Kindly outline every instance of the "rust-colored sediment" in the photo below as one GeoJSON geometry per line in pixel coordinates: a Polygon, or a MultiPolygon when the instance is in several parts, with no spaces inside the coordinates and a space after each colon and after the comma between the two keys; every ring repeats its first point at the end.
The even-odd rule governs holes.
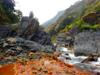
{"type": "Polygon", "coordinates": [[[5,65],[0,68],[0,75],[94,75],[90,73],[82,70],[78,69],[72,65],[68,64],[66,64],[52,57],[45,55],[47,56],[43,56],[41,59],[35,60],[31,60],[26,62],[20,61],[22,62],[17,62],[13,64],[11,64],[5,65]]]}
{"type": "Polygon", "coordinates": [[[12,64],[6,65],[0,68],[0,75],[93,75],[91,73],[84,71],[81,70],[74,67],[73,65],[65,64],[62,62],[56,60],[43,58],[39,60],[29,61],[23,64],[18,62],[14,64],[12,64]]]}

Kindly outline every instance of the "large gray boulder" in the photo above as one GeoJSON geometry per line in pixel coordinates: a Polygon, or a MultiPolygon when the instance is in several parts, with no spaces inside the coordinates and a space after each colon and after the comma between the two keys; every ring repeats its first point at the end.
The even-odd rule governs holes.
{"type": "Polygon", "coordinates": [[[52,45],[51,41],[51,37],[45,32],[40,28],[38,20],[32,16],[32,13],[29,17],[27,16],[22,18],[21,23],[19,27],[19,36],[27,40],[30,40],[42,45],[52,45]]]}
{"type": "Polygon", "coordinates": [[[85,31],[83,32],[82,32],[76,35],[75,38],[74,44],[75,54],[76,56],[83,55],[90,55],[95,53],[99,55],[100,57],[100,31],[92,32],[94,31],[85,31]]]}

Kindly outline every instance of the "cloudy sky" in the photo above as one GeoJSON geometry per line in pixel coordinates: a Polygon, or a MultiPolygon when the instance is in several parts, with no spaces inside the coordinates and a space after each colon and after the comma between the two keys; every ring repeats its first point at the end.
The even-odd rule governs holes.
{"type": "Polygon", "coordinates": [[[36,18],[38,18],[40,23],[41,24],[45,22],[55,16],[57,13],[58,12],[62,10],[64,10],[75,3],[76,1],[80,1],[78,0],[15,0],[16,4],[16,9],[20,9],[22,11],[24,16],[25,16],[29,15],[30,11],[34,11],[33,12],[36,18]]]}

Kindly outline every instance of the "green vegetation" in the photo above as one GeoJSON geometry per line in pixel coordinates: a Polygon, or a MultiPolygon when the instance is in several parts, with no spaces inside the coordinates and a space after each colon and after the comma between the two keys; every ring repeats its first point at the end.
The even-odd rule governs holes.
{"type": "Polygon", "coordinates": [[[60,33],[65,33],[70,31],[74,29],[74,28],[78,28],[76,29],[81,32],[81,31],[88,30],[96,30],[100,28],[100,0],[83,0],[81,1],[80,1],[73,5],[69,8],[66,10],[65,9],[65,14],[61,15],[63,16],[61,17],[55,22],[47,28],[48,31],[47,32],[54,37],[53,38],[53,40],[56,33],[56,35],[60,33]]]}
{"type": "Polygon", "coordinates": [[[19,22],[20,18],[22,14],[19,10],[15,10],[14,8],[15,4],[14,0],[0,0],[0,24],[11,24],[19,22]]]}
{"type": "MultiPolygon", "coordinates": [[[[100,12],[100,1],[98,0],[97,0],[93,3],[92,3],[85,8],[85,10],[82,15],[77,18],[70,24],[66,25],[67,26],[63,29],[59,31],[62,32],[67,32],[75,27],[78,27],[80,31],[87,30],[91,30],[89,29],[96,30],[100,28],[100,23],[96,24],[96,23],[92,21],[92,17],[94,21],[95,19],[97,22],[97,18],[95,15],[97,14],[93,14],[93,15],[90,13],[96,13],[100,12]],[[83,20],[83,17],[87,17],[86,18],[90,17],[89,20],[90,18],[90,22],[88,23],[83,20]],[[89,14],[90,14],[92,15],[89,16],[85,16],[89,14]],[[92,24],[92,22],[93,22],[93,23],[92,24]]],[[[100,19],[100,17],[98,17],[98,19],[100,19]]],[[[88,18],[87,21],[89,21],[88,18]]],[[[98,20],[99,22],[100,20],[98,20]]]]}
{"type": "Polygon", "coordinates": [[[52,43],[54,43],[56,42],[56,35],[54,37],[53,35],[51,39],[52,43]]]}

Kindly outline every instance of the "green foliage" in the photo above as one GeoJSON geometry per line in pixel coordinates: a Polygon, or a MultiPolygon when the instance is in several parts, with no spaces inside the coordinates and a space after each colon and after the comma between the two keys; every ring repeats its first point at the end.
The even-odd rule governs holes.
{"type": "Polygon", "coordinates": [[[15,4],[13,1],[14,0],[0,0],[0,24],[6,24],[11,23],[15,23],[19,22],[21,15],[22,15],[20,11],[19,10],[15,10],[14,8],[15,4]]]}
{"type": "Polygon", "coordinates": [[[88,13],[100,11],[100,1],[98,0],[96,1],[90,5],[88,5],[84,14],[85,15],[90,14],[88,13]]]}
{"type": "Polygon", "coordinates": [[[58,32],[66,27],[66,25],[68,25],[72,23],[74,19],[73,17],[69,15],[67,18],[62,21],[57,30],[57,32],[58,32]]]}
{"type": "MultiPolygon", "coordinates": [[[[63,29],[59,31],[61,32],[67,32],[75,27],[78,27],[80,31],[87,30],[92,30],[90,29],[95,30],[96,30],[100,28],[100,24],[89,24],[83,21],[83,16],[85,16],[91,13],[92,12],[96,13],[94,12],[100,12],[100,1],[98,0],[96,2],[95,0],[93,4],[92,2],[89,6],[88,4],[87,6],[83,12],[85,12],[81,14],[83,15],[81,15],[76,18],[75,19],[72,23],[71,21],[71,24],[65,25],[67,26],[63,29]]],[[[66,21],[67,21],[67,20],[66,19],[66,21]]]]}
{"type": "Polygon", "coordinates": [[[56,35],[52,36],[51,40],[53,44],[54,43],[56,42],[56,35]]]}

